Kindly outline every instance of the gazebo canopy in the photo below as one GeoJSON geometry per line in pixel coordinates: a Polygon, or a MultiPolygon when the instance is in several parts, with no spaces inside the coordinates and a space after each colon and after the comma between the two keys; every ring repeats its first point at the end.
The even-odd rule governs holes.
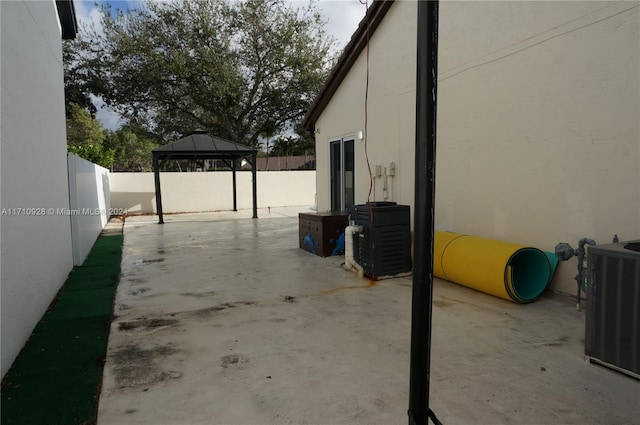
{"type": "Polygon", "coordinates": [[[232,169],[233,177],[233,210],[237,212],[236,177],[237,161],[243,159],[251,164],[253,185],[253,218],[257,218],[257,197],[256,162],[257,150],[245,145],[213,136],[202,130],[195,130],[190,135],[152,150],[155,182],[156,204],[160,224],[164,223],[163,219],[161,191],[159,167],[160,161],[192,159],[218,159],[223,161],[232,169]]]}

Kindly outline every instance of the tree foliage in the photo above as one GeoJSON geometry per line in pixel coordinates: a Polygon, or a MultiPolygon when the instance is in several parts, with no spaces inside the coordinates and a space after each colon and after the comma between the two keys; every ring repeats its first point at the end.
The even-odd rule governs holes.
{"type": "Polygon", "coordinates": [[[313,143],[309,143],[309,141],[303,137],[285,136],[281,136],[274,140],[273,145],[270,150],[270,155],[275,156],[285,156],[308,155],[313,155],[315,151],[313,143]]]}
{"type": "Polygon", "coordinates": [[[305,8],[295,7],[283,0],[249,0],[240,2],[228,0],[171,0],[167,2],[146,1],[145,7],[124,13],[112,13],[107,6],[102,9],[102,29],[91,28],[83,32],[67,54],[74,76],[68,80],[78,92],[73,95],[80,100],[88,92],[101,97],[108,105],[127,119],[166,142],[179,138],[196,128],[202,128],[222,137],[255,146],[261,134],[274,134],[293,127],[300,121],[325,79],[332,61],[330,50],[334,40],[324,32],[324,24],[315,5],[311,3],[305,8]]]}
{"type": "Polygon", "coordinates": [[[88,68],[84,68],[80,59],[83,50],[86,46],[86,42],[76,42],[69,40],[63,40],[63,55],[64,73],[65,95],[65,107],[66,117],[70,118],[72,114],[76,111],[78,107],[85,109],[89,112],[92,118],[96,117],[97,109],[90,96],[93,91],[89,86],[89,79],[87,75],[88,68]]]}
{"type": "Polygon", "coordinates": [[[98,145],[102,145],[104,139],[104,135],[102,125],[100,121],[92,117],[87,110],[76,104],[72,103],[68,103],[67,108],[69,112],[66,120],[67,140],[68,145],[77,146],[88,144],[98,145]]]}
{"type": "Polygon", "coordinates": [[[114,164],[128,171],[152,171],[152,156],[151,151],[158,146],[155,141],[141,130],[132,126],[126,126],[115,131],[106,130],[106,136],[105,145],[114,152],[114,164]]]}
{"type": "Polygon", "coordinates": [[[83,145],[68,145],[68,152],[69,152],[103,167],[108,168],[112,166],[114,159],[114,151],[106,148],[103,144],[92,144],[88,143],[83,145]]]}
{"type": "Polygon", "coordinates": [[[87,160],[107,168],[112,165],[114,158],[115,152],[104,145],[105,137],[100,121],[92,117],[90,113],[85,109],[73,103],[67,103],[68,116],[66,122],[68,151],[87,160]]]}

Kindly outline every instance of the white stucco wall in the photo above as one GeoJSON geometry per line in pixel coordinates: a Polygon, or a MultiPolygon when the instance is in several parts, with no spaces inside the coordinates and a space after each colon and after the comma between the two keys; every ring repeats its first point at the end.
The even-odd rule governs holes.
{"type": "Polygon", "coordinates": [[[68,167],[70,210],[71,230],[73,242],[73,253],[74,265],[81,265],[87,257],[97,238],[107,223],[112,213],[117,214],[110,206],[109,170],[72,154],[68,154],[68,167]]]}
{"type": "MultiPolygon", "coordinates": [[[[69,208],[61,37],[55,2],[51,1],[0,2],[1,78],[1,209],[26,208],[69,208]]],[[[70,217],[48,214],[38,216],[16,215],[5,211],[1,218],[1,373],[5,373],[72,268],[70,217]]]]}
{"type": "MultiPolygon", "coordinates": [[[[576,245],[579,238],[590,237],[601,243],[609,243],[615,233],[623,240],[640,239],[640,2],[515,2],[441,2],[439,30],[438,143],[437,149],[436,228],[530,245],[551,251],[560,240],[576,245]]],[[[396,1],[371,40],[368,149],[371,165],[396,162],[396,176],[393,181],[392,201],[413,205],[415,109],[416,2],[396,1]]],[[[361,56],[317,122],[318,210],[329,208],[327,144],[332,138],[362,129],[364,120],[364,55],[361,56]]],[[[561,265],[552,287],[567,293],[575,293],[576,264],[574,259],[561,265]]],[[[365,202],[369,186],[362,142],[357,152],[356,202],[365,202]]]]}
{"type": "MultiPolygon", "coordinates": [[[[162,190],[163,212],[167,213],[229,210],[233,209],[232,172],[220,172],[180,173],[161,173],[160,177],[162,190]]],[[[257,194],[258,208],[285,206],[315,205],[315,171],[266,171],[257,173],[257,194]]],[[[129,214],[156,213],[154,177],[152,173],[110,173],[112,209],[127,209],[129,214]]],[[[252,209],[252,172],[237,172],[237,209],[252,209]]]]}
{"type": "MultiPolygon", "coordinates": [[[[387,182],[389,189],[388,199],[404,204],[413,203],[413,180],[414,160],[413,149],[406,143],[414,133],[413,127],[415,111],[415,36],[416,3],[400,1],[393,5],[370,40],[368,129],[365,141],[373,173],[376,165],[389,169],[391,162],[395,163],[396,177],[389,177],[387,182]]],[[[366,64],[364,50],[316,123],[316,143],[318,211],[330,210],[330,200],[328,146],[330,141],[352,135],[365,130],[365,115],[364,102],[366,79],[366,64]]],[[[356,169],[355,182],[356,203],[366,203],[370,184],[365,154],[365,142],[356,139],[355,152],[356,169]]],[[[376,178],[370,201],[384,201],[382,179],[376,178]]]]}

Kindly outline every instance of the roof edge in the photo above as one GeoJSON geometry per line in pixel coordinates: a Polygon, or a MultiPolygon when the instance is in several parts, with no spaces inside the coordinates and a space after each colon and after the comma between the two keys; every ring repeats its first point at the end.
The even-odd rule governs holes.
{"type": "Polygon", "coordinates": [[[312,132],[315,123],[333,96],[366,45],[367,43],[367,22],[369,27],[368,34],[370,39],[386,14],[394,2],[394,0],[374,0],[366,15],[360,22],[357,29],[354,33],[351,38],[323,86],[311,105],[303,121],[303,127],[312,132]]]}
{"type": "Polygon", "coordinates": [[[78,32],[78,26],[74,3],[73,0],[56,0],[56,4],[58,15],[62,30],[62,39],[67,40],[75,39],[78,32]]]}
{"type": "Polygon", "coordinates": [[[186,136],[182,138],[172,142],[159,146],[152,150],[153,155],[178,154],[188,154],[192,153],[197,154],[209,154],[214,153],[239,155],[240,154],[246,154],[257,153],[257,149],[241,143],[222,138],[223,137],[213,136],[205,130],[197,129],[186,136]],[[188,150],[180,149],[176,150],[175,145],[188,139],[192,139],[194,135],[203,135],[207,137],[211,140],[218,140],[233,145],[237,149],[231,150],[202,150],[198,151],[194,149],[186,149],[188,150]]]}

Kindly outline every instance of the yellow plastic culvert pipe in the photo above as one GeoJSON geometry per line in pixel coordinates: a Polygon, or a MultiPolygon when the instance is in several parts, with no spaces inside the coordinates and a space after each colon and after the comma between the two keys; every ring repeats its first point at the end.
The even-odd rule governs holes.
{"type": "Polygon", "coordinates": [[[434,276],[489,294],[518,303],[527,303],[535,301],[549,285],[554,274],[558,263],[557,256],[553,253],[522,245],[448,232],[436,231],[434,237],[434,276]]]}

